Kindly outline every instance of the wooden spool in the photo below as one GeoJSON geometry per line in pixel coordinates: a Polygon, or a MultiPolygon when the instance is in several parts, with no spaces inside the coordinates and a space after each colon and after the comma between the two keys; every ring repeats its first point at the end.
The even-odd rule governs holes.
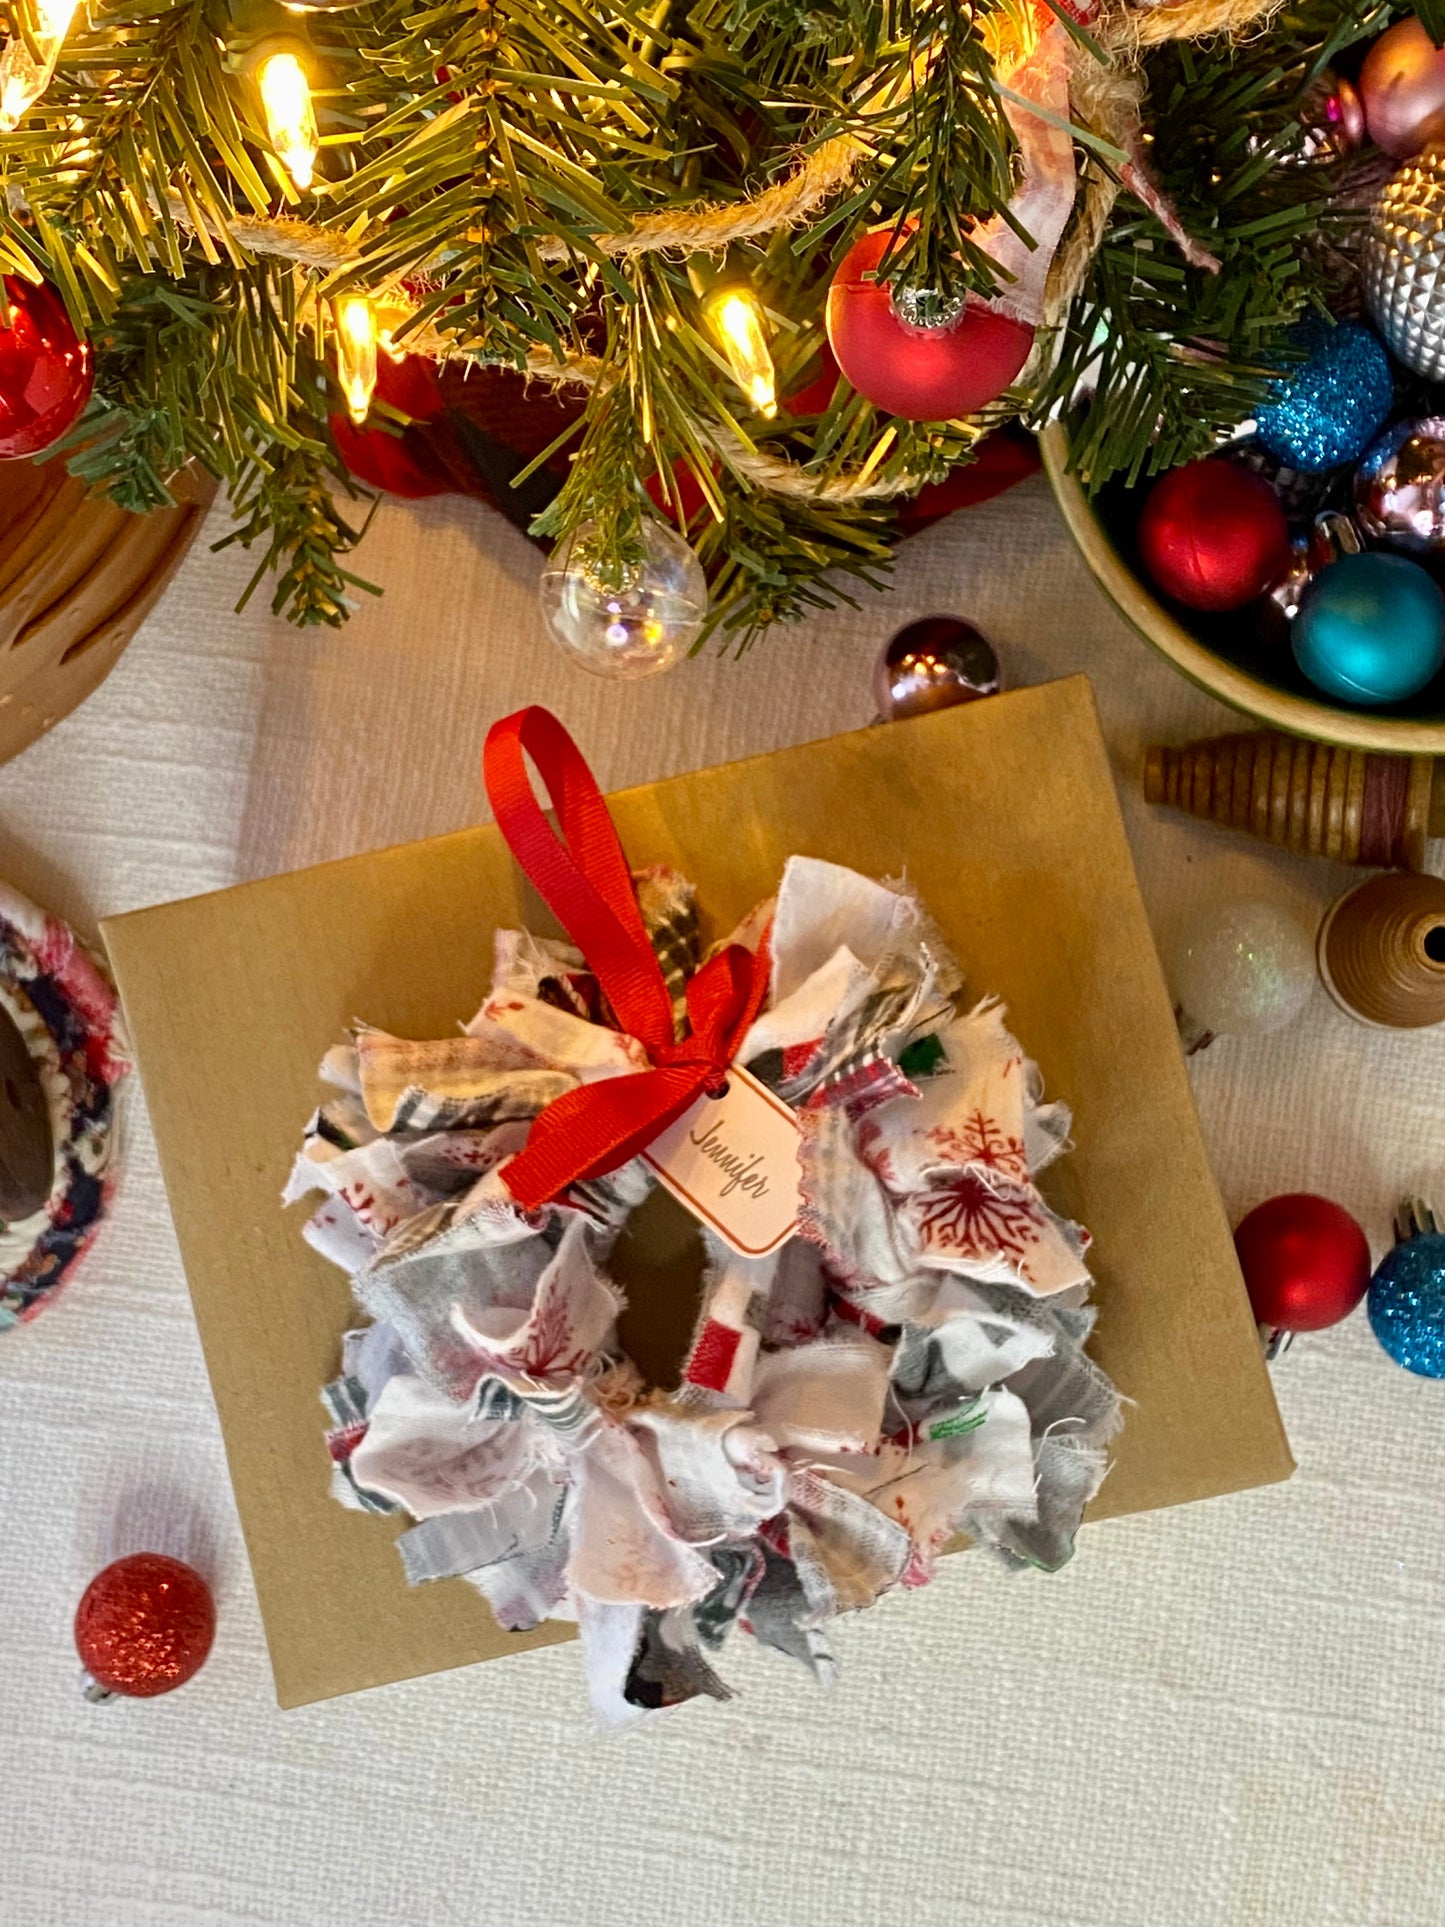
{"type": "Polygon", "coordinates": [[[173,485],[177,506],[139,516],[91,494],[56,461],[38,465],[16,461],[0,463],[0,762],[10,759],[75,707],[105,678],[163,591],[201,527],[215,491],[212,480],[187,470],[173,485]]]}
{"type": "Polygon", "coordinates": [[[1445,771],[1429,756],[1398,756],[1315,742],[1276,732],[1229,734],[1176,748],[1154,746],[1147,750],[1144,773],[1145,798],[1299,852],[1325,856],[1350,864],[1417,870],[1424,868],[1427,835],[1445,835],[1445,771]]]}
{"type": "Polygon", "coordinates": [[[1377,875],[1352,888],[1331,906],[1321,925],[1316,948],[1320,975],[1335,1002],[1358,1020],[1381,1028],[1418,1028],[1445,1022],[1445,879],[1420,875],[1377,875]]]}

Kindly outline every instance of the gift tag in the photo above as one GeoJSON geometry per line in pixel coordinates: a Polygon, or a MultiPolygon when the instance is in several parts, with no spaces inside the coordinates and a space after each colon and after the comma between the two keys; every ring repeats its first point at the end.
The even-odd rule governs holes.
{"type": "Polygon", "coordinates": [[[747,1071],[734,1064],[720,1097],[702,1096],[656,1138],[641,1155],[669,1192],[743,1257],[761,1257],[779,1248],[794,1232],[799,1210],[798,1121],[793,1111],[747,1071]]]}

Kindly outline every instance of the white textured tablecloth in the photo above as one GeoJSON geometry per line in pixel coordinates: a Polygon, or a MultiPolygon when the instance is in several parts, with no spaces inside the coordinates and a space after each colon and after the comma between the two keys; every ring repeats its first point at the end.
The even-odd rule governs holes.
{"type": "MultiPolygon", "coordinates": [[[[1296,1346],[1275,1377],[1301,1471],[1288,1486],[1092,1529],[1061,1576],[1009,1578],[977,1556],[951,1560],[936,1584],[839,1626],[842,1685],[830,1696],[742,1639],[728,1664],[745,1697],[612,1741],[589,1731],[576,1648],[562,1647],[281,1715],[277,1710],[195,1330],[138,1088],[131,1089],[123,1191],[114,1218],[65,1299],[32,1326],[0,1337],[0,1917],[6,1927],[188,1927],[353,1921],[383,1927],[1438,1927],[1445,1914],[1445,1387],[1408,1378],[1378,1350],[1363,1319],[1296,1346]],[[216,1576],[221,1626],[200,1679],[170,1700],[93,1709],[79,1701],[69,1622],[83,1584],[109,1558],[147,1544],[195,1557],[216,1576]]],[[[248,572],[243,556],[197,550],[104,689],[0,775],[4,874],[90,932],[101,915],[464,824],[482,813],[476,753],[486,723],[526,701],[556,707],[611,787],[824,735],[870,718],[869,666],[883,636],[911,615],[952,609],[986,628],[1016,683],[1083,668],[1093,677],[1156,927],[1219,895],[1258,890],[1322,906],[1350,877],[1145,808],[1136,787],[1143,744],[1229,728],[1231,719],[1158,663],[1106,606],[1070,549],[1041,481],[918,538],[904,551],[894,595],[636,688],[600,684],[567,667],[544,640],[534,606],[535,554],[513,530],[468,503],[384,508],[361,557],[386,594],[340,635],[304,635],[233,604],[248,572]]],[[[1276,1190],[1317,1188],[1357,1212],[1381,1250],[1398,1194],[1445,1185],[1445,1035],[1388,1037],[1353,1026],[1321,996],[1294,1029],[1263,1042],[1223,1041],[1195,1062],[1195,1088],[1227,1206],[1236,1214],[1276,1190]]]]}

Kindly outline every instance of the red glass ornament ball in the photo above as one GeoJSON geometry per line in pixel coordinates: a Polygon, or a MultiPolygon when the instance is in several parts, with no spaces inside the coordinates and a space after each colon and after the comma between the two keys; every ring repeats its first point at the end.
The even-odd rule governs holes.
{"type": "Polygon", "coordinates": [[[31,456],[44,451],[68,431],[83,412],[94,384],[90,345],[78,337],[57,291],[48,284],[37,285],[6,275],[3,283],[10,310],[10,326],[0,326],[0,460],[31,456]]]}
{"type": "Polygon", "coordinates": [[[1320,1195],[1301,1193],[1276,1196],[1253,1209],[1234,1232],[1236,1249],[1256,1319],[1263,1325],[1284,1331],[1312,1331],[1332,1326],[1348,1316],[1365,1296],[1371,1277],[1370,1251],[1363,1229],[1347,1211],[1320,1195]]]}
{"type": "Polygon", "coordinates": [[[1150,577],[1165,594],[1193,609],[1220,612],[1236,609],[1262,595],[1282,577],[1290,561],[1287,518],[1274,491],[1264,479],[1226,459],[1206,458],[1165,473],[1155,484],[1146,501],[1138,528],[1139,555],[1150,577]]]}
{"type": "Polygon", "coordinates": [[[140,1698],[156,1696],[185,1684],[201,1668],[211,1649],[215,1627],[215,1608],[207,1583],[192,1567],[160,1553],[138,1553],[114,1562],[92,1580],[78,1605],[74,1630],[76,1647],[84,1667],[100,1686],[113,1693],[140,1698]]]}
{"type": "Polygon", "coordinates": [[[884,413],[912,420],[941,421],[969,416],[997,398],[1018,375],[1033,347],[1034,329],[1002,315],[971,295],[960,317],[949,326],[924,328],[910,324],[897,313],[889,286],[874,279],[874,271],[894,238],[893,230],[881,229],[860,237],[840,263],[829,289],[826,310],[827,338],[840,369],[855,389],[884,413]]]}

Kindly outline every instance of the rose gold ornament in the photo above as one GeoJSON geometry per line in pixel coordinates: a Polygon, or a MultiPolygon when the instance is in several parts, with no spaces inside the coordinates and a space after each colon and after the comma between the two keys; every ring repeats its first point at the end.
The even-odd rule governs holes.
{"type": "Polygon", "coordinates": [[[998,661],[990,643],[973,626],[960,618],[933,616],[906,625],[885,645],[874,670],[874,693],[883,721],[890,721],[972,701],[998,692],[1002,684],[998,661]]]}
{"type": "Polygon", "coordinates": [[[1416,554],[1445,549],[1445,418],[1427,417],[1395,423],[1365,454],[1355,474],[1355,501],[1360,523],[1369,536],[1416,554]]]}
{"type": "Polygon", "coordinates": [[[1305,591],[1316,575],[1342,555],[1360,553],[1364,544],[1352,519],[1340,511],[1326,510],[1318,513],[1310,527],[1292,532],[1290,539],[1290,558],[1286,571],[1257,606],[1257,624],[1262,642],[1269,646],[1288,646],[1289,627],[1297,615],[1305,591]]]}
{"type": "Polygon", "coordinates": [[[1346,154],[1357,150],[1364,145],[1367,135],[1366,119],[1363,103],[1355,86],[1348,79],[1338,78],[1325,103],[1324,118],[1332,133],[1336,152],[1346,154]]]}
{"type": "MultiPolygon", "coordinates": [[[[1276,153],[1281,165],[1307,165],[1348,158],[1364,145],[1366,137],[1365,114],[1359,94],[1350,81],[1326,69],[1308,91],[1301,112],[1297,144],[1276,153]]],[[[1263,137],[1251,136],[1251,150],[1263,143],[1263,137]]]]}
{"type": "Polygon", "coordinates": [[[1377,146],[1398,160],[1412,157],[1434,141],[1445,136],[1445,52],[1437,48],[1420,22],[1412,16],[1395,24],[1376,41],[1365,58],[1359,78],[1359,93],[1368,133],[1377,146]]]}

